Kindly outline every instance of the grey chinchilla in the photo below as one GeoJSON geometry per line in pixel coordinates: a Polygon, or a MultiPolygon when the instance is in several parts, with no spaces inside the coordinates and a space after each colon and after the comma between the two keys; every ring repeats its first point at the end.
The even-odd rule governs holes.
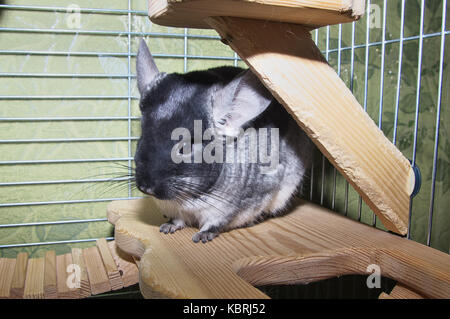
{"type": "Polygon", "coordinates": [[[135,181],[139,190],[153,197],[170,221],[161,226],[160,230],[165,233],[172,233],[186,226],[198,227],[199,231],[192,238],[194,242],[211,240],[221,232],[254,224],[269,216],[274,216],[284,211],[291,199],[301,188],[313,155],[313,144],[282,106],[272,96],[251,71],[235,67],[221,67],[181,74],[176,73],[168,74],[159,71],[145,42],[141,40],[137,60],[137,83],[140,94],[141,126],[141,134],[135,155],[135,181]],[[209,136],[198,139],[194,131],[200,122],[202,134],[209,130],[209,136]],[[224,160],[195,160],[195,156],[208,154],[214,159],[223,158],[224,160]],[[187,132],[191,134],[180,139],[178,132],[187,132]],[[259,149],[255,158],[255,141],[259,149]],[[271,155],[263,161],[263,154],[271,155]]]}

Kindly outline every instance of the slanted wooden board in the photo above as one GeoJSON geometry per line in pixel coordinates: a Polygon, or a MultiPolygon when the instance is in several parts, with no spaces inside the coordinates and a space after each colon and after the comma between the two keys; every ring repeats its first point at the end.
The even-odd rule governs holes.
{"type": "Polygon", "coordinates": [[[16,259],[15,268],[11,285],[10,298],[23,298],[27,268],[28,262],[28,254],[25,252],[23,252],[18,254],[16,259]]]}
{"type": "Polygon", "coordinates": [[[10,258],[1,258],[0,261],[0,299],[6,298],[10,298],[10,293],[13,276],[16,262],[16,259],[10,258]]]}
{"type": "Polygon", "coordinates": [[[396,299],[394,298],[388,294],[384,292],[382,292],[379,296],[378,298],[381,299],[396,299]]]}
{"type": "Polygon", "coordinates": [[[118,248],[114,241],[110,241],[108,244],[112,255],[116,263],[121,274],[122,279],[124,287],[131,286],[139,281],[139,272],[138,267],[132,257],[127,255],[122,251],[118,248]]]}
{"type": "Polygon", "coordinates": [[[97,240],[97,246],[101,255],[111,287],[112,290],[116,290],[120,289],[124,287],[122,279],[120,275],[119,270],[108,245],[105,238],[101,238],[97,240]]]}
{"type": "Polygon", "coordinates": [[[165,220],[151,198],[135,200],[113,202],[108,205],[108,220],[115,223],[115,242],[126,253],[140,257],[140,285],[142,294],[146,297],[197,298],[267,298],[267,296],[252,286],[279,284],[302,284],[348,274],[367,274],[368,265],[377,264],[381,269],[381,275],[395,280],[428,298],[450,298],[450,256],[434,249],[363,224],[332,212],[322,207],[301,200],[288,215],[274,218],[252,227],[234,230],[222,234],[207,244],[193,243],[191,237],[197,231],[192,228],[187,228],[168,235],[159,232],[159,226],[165,220]]]}
{"type": "Polygon", "coordinates": [[[55,299],[58,297],[57,292],[57,286],[56,263],[56,255],[55,251],[47,251],[45,256],[44,283],[44,298],[49,299],[55,299]]]}
{"type": "Polygon", "coordinates": [[[45,265],[45,258],[30,258],[28,261],[27,271],[24,289],[24,299],[44,299],[44,279],[45,271],[44,273],[45,265]]]}
{"type": "Polygon", "coordinates": [[[321,54],[311,38],[310,34],[306,28],[300,25],[224,17],[205,19],[239,55],[277,99],[288,111],[321,151],[358,192],[388,230],[405,235],[408,229],[410,197],[415,185],[415,177],[409,161],[402,154],[384,135],[364,110],[343,82],[321,54]]]}
{"type": "Polygon", "coordinates": [[[80,292],[80,288],[77,288],[76,285],[77,280],[76,271],[74,267],[69,265],[74,265],[72,256],[71,252],[66,254],[56,256],[57,285],[57,293],[59,298],[66,299],[75,299],[79,298],[80,292]]]}
{"type": "Polygon", "coordinates": [[[307,25],[316,27],[320,26],[354,21],[360,17],[364,12],[365,4],[365,0],[281,0],[205,0],[149,0],[149,15],[152,22],[162,25],[178,27],[203,28],[211,28],[208,24],[204,22],[204,18],[212,16],[221,16],[238,17],[294,23],[307,25]]]}
{"type": "Polygon", "coordinates": [[[84,260],[83,256],[82,249],[78,248],[72,248],[72,256],[74,264],[78,265],[80,269],[80,298],[85,298],[90,296],[91,294],[90,288],[90,284],[87,271],[84,260]]]}
{"type": "Polygon", "coordinates": [[[397,284],[389,294],[392,298],[397,299],[424,299],[424,297],[408,288],[400,284],[397,284]]]}
{"type": "Polygon", "coordinates": [[[106,292],[111,291],[111,287],[108,276],[106,271],[98,249],[95,245],[94,247],[83,249],[83,255],[87,269],[87,272],[89,277],[91,292],[94,295],[106,292]]]}

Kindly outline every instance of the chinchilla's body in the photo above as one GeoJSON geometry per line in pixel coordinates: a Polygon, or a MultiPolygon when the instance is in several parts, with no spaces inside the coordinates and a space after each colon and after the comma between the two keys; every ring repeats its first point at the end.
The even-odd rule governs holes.
{"type": "Polygon", "coordinates": [[[293,196],[300,190],[312,157],[312,143],[285,110],[270,94],[250,71],[232,67],[224,67],[182,74],[167,74],[159,72],[144,41],[142,40],[137,58],[137,71],[138,85],[141,96],[140,105],[142,113],[142,133],[135,156],[135,178],[138,188],[145,193],[152,195],[170,221],[160,227],[162,232],[171,233],[186,226],[198,227],[200,231],[193,236],[194,242],[211,240],[221,232],[231,229],[250,225],[266,217],[275,215],[285,209],[293,196]],[[255,153],[261,150],[253,148],[255,140],[261,149],[261,140],[271,161],[254,160],[255,153]],[[203,134],[207,129],[211,133],[200,141],[194,135],[200,123],[203,134]],[[211,153],[216,160],[194,160],[211,153]],[[217,146],[223,146],[223,155],[218,147],[211,152],[211,141],[215,141],[217,146]],[[191,137],[181,139],[179,132],[191,132],[191,137]]]}

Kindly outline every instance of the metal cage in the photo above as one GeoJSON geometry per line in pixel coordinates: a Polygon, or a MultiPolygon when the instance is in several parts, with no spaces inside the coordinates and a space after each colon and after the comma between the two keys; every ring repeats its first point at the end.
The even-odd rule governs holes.
{"type": "MultiPolygon", "coordinates": [[[[134,147],[139,135],[138,97],[135,88],[134,62],[138,40],[143,37],[159,48],[153,54],[157,61],[172,71],[185,72],[210,66],[227,65],[246,67],[236,54],[219,42],[220,38],[212,31],[155,27],[148,21],[145,1],[118,0],[102,4],[110,8],[90,8],[100,4],[85,0],[74,6],[69,0],[66,6],[46,6],[47,1],[28,1],[26,5],[20,0],[0,3],[0,80],[2,84],[0,91],[0,256],[13,256],[22,249],[37,256],[49,244],[62,252],[75,245],[89,245],[99,237],[112,238],[112,229],[103,216],[108,201],[141,197],[127,183],[127,170],[119,178],[102,168],[120,162],[132,168],[134,147]],[[69,145],[78,150],[77,156],[62,156],[69,151],[51,152],[51,146],[69,145]],[[103,172],[102,176],[80,176],[77,165],[103,172]],[[98,229],[71,232],[66,228],[82,224],[99,224],[98,229]],[[118,191],[110,192],[111,177],[126,185],[118,191]],[[98,157],[82,152],[89,146],[101,150],[98,157]],[[58,92],[60,83],[78,90],[58,92]],[[107,66],[101,71],[92,60],[102,60],[107,66]],[[71,67],[49,66],[52,62],[61,63],[65,60],[71,67]],[[100,135],[84,136],[84,126],[100,135]],[[116,86],[95,94],[95,87],[116,86]],[[112,20],[123,27],[115,29],[106,22],[112,20]],[[44,172],[53,172],[50,179],[39,173],[41,167],[44,172]],[[103,192],[99,195],[90,190],[99,185],[103,192]],[[113,145],[108,148],[121,150],[109,153],[105,145],[113,145]],[[176,47],[165,52],[172,40],[176,47]],[[108,43],[118,43],[117,49],[108,47],[108,43]],[[70,129],[78,126],[82,128],[74,133],[70,129]],[[117,135],[100,134],[108,130],[117,135]],[[107,59],[115,59],[116,63],[108,64],[107,59]],[[50,112],[49,106],[61,111],[50,112]]],[[[365,18],[351,24],[330,26],[312,32],[313,37],[329,62],[348,85],[365,109],[384,132],[412,162],[421,168],[424,182],[418,196],[412,199],[409,238],[449,253],[450,219],[444,210],[448,204],[450,143],[448,133],[449,99],[448,58],[445,54],[447,31],[447,1],[388,0],[368,1],[365,18]]],[[[310,174],[309,185],[303,191],[305,197],[350,217],[383,229],[375,216],[356,193],[319,152],[310,174]]]]}

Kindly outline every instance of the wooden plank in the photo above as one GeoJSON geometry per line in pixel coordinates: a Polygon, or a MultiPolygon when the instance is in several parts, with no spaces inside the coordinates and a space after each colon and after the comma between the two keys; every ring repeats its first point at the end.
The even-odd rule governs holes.
{"type": "Polygon", "coordinates": [[[394,299],[393,297],[388,294],[387,294],[384,292],[383,292],[379,295],[378,299],[394,299]]]}
{"type": "Polygon", "coordinates": [[[6,298],[10,298],[10,293],[12,281],[13,278],[16,261],[16,259],[10,258],[1,258],[0,261],[0,299],[6,298]]]}
{"type": "Polygon", "coordinates": [[[126,254],[118,248],[114,241],[110,241],[108,244],[112,255],[116,263],[122,278],[124,287],[127,287],[135,284],[139,282],[139,272],[138,267],[132,257],[126,254]]]}
{"type": "MultiPolygon", "coordinates": [[[[187,228],[168,235],[159,232],[160,224],[155,222],[162,213],[150,199],[127,201],[130,207],[120,212],[116,209],[112,209],[115,222],[115,240],[119,248],[129,254],[141,256],[140,273],[140,288],[144,297],[161,296],[175,298],[268,298],[264,294],[252,286],[283,284],[302,284],[348,274],[359,274],[368,275],[367,267],[374,264],[380,266],[382,276],[392,278],[427,298],[450,298],[450,256],[443,252],[347,218],[317,205],[300,200],[289,213],[248,228],[237,229],[224,233],[207,244],[194,244],[191,238],[197,229],[187,228]]],[[[121,208],[126,204],[120,203],[121,208]]]]}
{"type": "Polygon", "coordinates": [[[97,247],[95,246],[83,250],[83,254],[84,260],[88,274],[91,288],[91,293],[94,295],[106,292],[111,291],[111,287],[108,276],[97,247]]]}
{"type": "Polygon", "coordinates": [[[23,298],[27,268],[28,262],[28,255],[25,251],[17,255],[13,277],[11,287],[11,295],[10,293],[11,298],[23,298]]]}
{"type": "Polygon", "coordinates": [[[408,288],[401,284],[397,284],[389,294],[392,298],[397,299],[424,299],[424,297],[408,288]]]}
{"type": "Polygon", "coordinates": [[[78,288],[76,286],[76,276],[72,269],[68,266],[73,265],[72,254],[69,253],[65,254],[56,256],[57,283],[58,297],[64,299],[74,299],[79,298],[80,293],[78,288]]]}
{"type": "Polygon", "coordinates": [[[112,290],[122,289],[124,286],[119,270],[109,248],[109,247],[105,238],[101,238],[97,240],[97,246],[99,250],[110,284],[112,290]]]}
{"type": "Polygon", "coordinates": [[[45,257],[44,291],[44,297],[47,299],[54,299],[58,298],[57,291],[57,286],[56,263],[56,255],[55,251],[47,251],[45,257]]]}
{"type": "Polygon", "coordinates": [[[149,3],[149,15],[152,22],[163,25],[177,27],[206,28],[211,28],[208,24],[203,21],[206,17],[215,16],[239,17],[243,18],[258,19],[266,21],[273,21],[295,23],[316,27],[326,25],[349,22],[356,20],[364,13],[365,5],[365,0],[260,0],[256,1],[252,0],[236,0],[232,1],[226,0],[151,0],[149,3]]]}
{"type": "Polygon", "coordinates": [[[414,187],[415,176],[409,161],[401,153],[385,136],[363,109],[347,87],[321,54],[308,32],[303,26],[291,24],[223,17],[213,17],[206,20],[239,55],[277,99],[282,104],[321,151],[358,192],[388,230],[405,235],[408,227],[410,196],[414,187]]]}
{"type": "Polygon", "coordinates": [[[44,285],[45,263],[45,258],[32,258],[28,260],[27,271],[24,290],[24,299],[44,299],[44,285]]]}
{"type": "Polygon", "coordinates": [[[80,298],[85,298],[91,296],[90,284],[86,267],[83,256],[82,249],[78,248],[72,248],[72,253],[73,263],[79,266],[80,270],[80,298]]]}

